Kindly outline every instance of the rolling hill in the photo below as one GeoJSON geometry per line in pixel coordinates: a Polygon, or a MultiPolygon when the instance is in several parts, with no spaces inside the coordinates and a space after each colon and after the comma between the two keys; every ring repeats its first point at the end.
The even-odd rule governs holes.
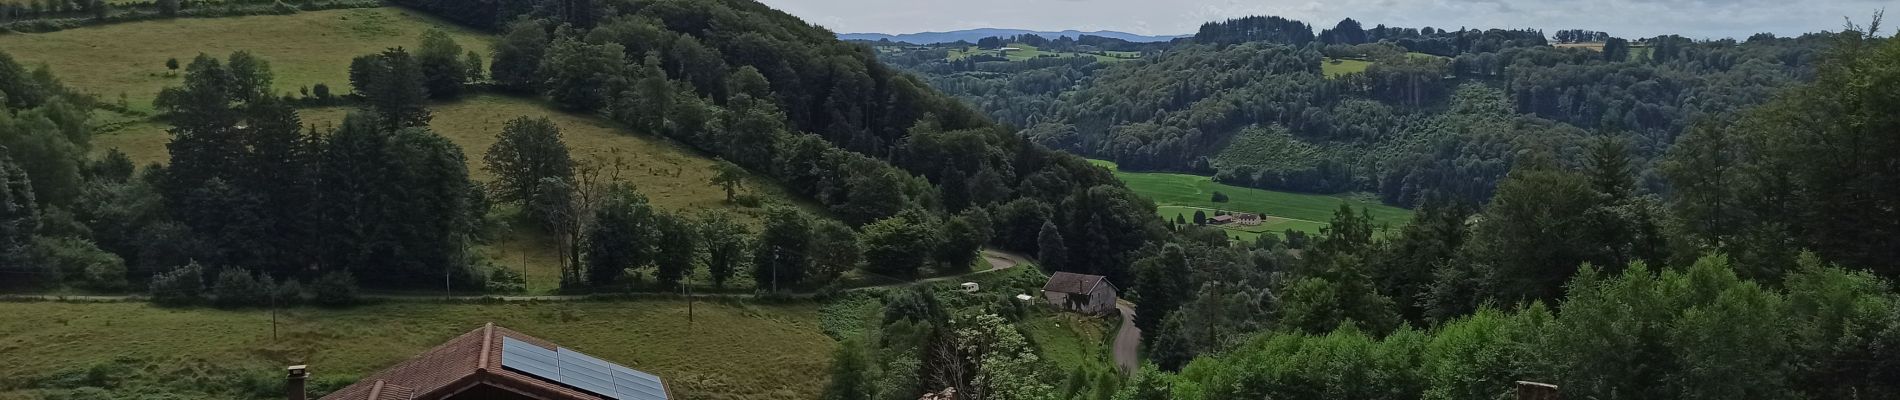
{"type": "Polygon", "coordinates": [[[1066,36],[1074,38],[1083,35],[1098,36],[1141,43],[1166,42],[1189,35],[1144,35],[1115,31],[1094,31],[1086,32],[1074,30],[1054,31],[1042,31],[1017,29],[985,28],[940,32],[927,32],[900,34],[872,33],[844,33],[837,35],[840,40],[861,40],[874,41],[887,40],[917,44],[950,43],[960,41],[974,42],[986,37],[1004,37],[1031,34],[1051,38],[1066,36]]]}

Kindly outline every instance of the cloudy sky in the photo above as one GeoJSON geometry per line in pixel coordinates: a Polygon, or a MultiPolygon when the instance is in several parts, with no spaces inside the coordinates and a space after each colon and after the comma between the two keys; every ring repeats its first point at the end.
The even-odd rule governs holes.
{"type": "MultiPolygon", "coordinates": [[[[1537,28],[1550,32],[1560,29],[1592,29],[1630,38],[1672,33],[1697,38],[1743,37],[1759,31],[1788,35],[1824,30],[1839,31],[1847,16],[1864,25],[1874,12],[1886,7],[1900,12],[1900,0],[1334,0],[761,0],[767,4],[839,32],[907,33],[980,28],[1115,30],[1141,34],[1192,34],[1202,22],[1251,15],[1277,15],[1308,22],[1319,30],[1349,16],[1369,27],[1379,24],[1410,27],[1537,28]]],[[[1883,36],[1893,33],[1891,28],[1884,28],[1883,36]]]]}

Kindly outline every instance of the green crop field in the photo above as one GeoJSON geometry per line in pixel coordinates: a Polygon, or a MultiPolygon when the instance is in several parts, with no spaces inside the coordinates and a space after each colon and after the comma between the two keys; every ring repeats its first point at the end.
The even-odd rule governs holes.
{"type": "Polygon", "coordinates": [[[95,386],[142,398],[281,398],[282,367],[308,363],[316,378],[312,389],[332,390],[490,322],[664,377],[680,397],[699,399],[816,399],[828,379],[829,354],[836,344],[818,330],[815,304],[770,305],[696,302],[691,323],[687,321],[688,303],[671,300],[622,302],[526,303],[492,304],[392,303],[340,310],[303,308],[280,312],[277,340],[272,338],[268,310],[159,309],[144,303],[0,303],[0,348],[0,399],[104,398],[109,396],[49,397],[61,387],[95,386]]]}
{"type": "Polygon", "coordinates": [[[200,52],[222,59],[235,50],[247,50],[270,62],[276,91],[286,93],[323,82],[336,94],[349,92],[347,67],[354,57],[398,46],[415,48],[422,33],[431,28],[445,30],[466,49],[487,55],[490,39],[485,35],[398,8],[384,8],[319,11],[294,14],[222,18],[159,20],[81,28],[49,33],[0,35],[0,47],[26,65],[49,64],[66,85],[112,103],[125,94],[132,109],[149,111],[155,94],[165,86],[177,85],[183,73],[168,70],[164,64],[172,57],[187,65],[200,52]]]}
{"type": "Polygon", "coordinates": [[[1189,174],[1124,172],[1117,169],[1114,163],[1101,160],[1091,160],[1096,164],[1110,169],[1132,190],[1155,201],[1160,209],[1156,211],[1171,222],[1177,214],[1191,220],[1193,208],[1258,213],[1266,217],[1264,223],[1257,227],[1228,227],[1229,231],[1244,240],[1253,238],[1263,233],[1275,233],[1290,229],[1314,233],[1325,227],[1341,204],[1349,204],[1356,210],[1366,210],[1371,216],[1375,225],[1382,224],[1397,228],[1411,219],[1412,211],[1367,201],[1334,196],[1281,192],[1234,186],[1213,182],[1210,177],[1189,174]],[[1228,195],[1230,201],[1216,204],[1211,198],[1215,190],[1228,195]]]}

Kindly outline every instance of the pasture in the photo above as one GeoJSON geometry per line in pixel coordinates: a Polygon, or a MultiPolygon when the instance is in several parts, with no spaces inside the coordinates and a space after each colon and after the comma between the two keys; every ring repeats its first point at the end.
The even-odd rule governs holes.
{"type": "Polygon", "coordinates": [[[680,397],[698,399],[817,398],[825,384],[833,341],[818,330],[816,304],[770,305],[700,301],[692,305],[692,322],[687,321],[688,303],[672,299],[623,302],[519,303],[496,304],[390,303],[347,309],[296,308],[279,312],[278,338],[273,340],[268,310],[160,309],[145,303],[0,303],[0,349],[0,398],[37,398],[61,394],[103,399],[98,393],[72,393],[66,388],[93,386],[140,398],[282,398],[282,367],[308,363],[314,374],[313,391],[329,391],[399,362],[489,322],[662,376],[680,397]]]}
{"type": "Polygon", "coordinates": [[[1412,211],[1368,201],[1336,196],[1282,192],[1235,186],[1214,182],[1211,177],[1173,173],[1144,173],[1120,171],[1111,161],[1091,160],[1096,164],[1108,168],[1133,191],[1154,201],[1160,207],[1156,212],[1172,223],[1176,214],[1190,220],[1194,208],[1258,213],[1266,217],[1266,222],[1257,227],[1223,227],[1244,240],[1253,238],[1262,233],[1275,233],[1290,229],[1316,234],[1327,225],[1341,204],[1351,205],[1355,210],[1367,210],[1376,226],[1381,224],[1396,228],[1410,220],[1412,211]],[[1212,201],[1212,194],[1216,190],[1230,197],[1228,202],[1217,203],[1212,201]]]}
{"type": "Polygon", "coordinates": [[[1321,70],[1325,77],[1330,78],[1336,78],[1346,74],[1363,72],[1373,64],[1368,61],[1352,59],[1327,58],[1321,65],[1321,70]]]}
{"type": "Polygon", "coordinates": [[[399,8],[383,8],[316,11],[293,14],[221,18],[156,20],[71,29],[52,33],[0,35],[0,47],[26,65],[48,64],[68,86],[108,102],[116,102],[123,93],[130,109],[151,112],[151,102],[161,88],[176,85],[182,80],[183,66],[200,53],[223,59],[231,52],[245,49],[268,61],[275,77],[274,86],[279,93],[293,93],[322,82],[338,95],[350,92],[347,68],[354,57],[398,46],[416,48],[422,33],[434,28],[450,33],[464,49],[477,51],[486,59],[491,39],[485,35],[399,8]],[[164,65],[171,57],[179,60],[182,69],[173,72],[164,65]]]}

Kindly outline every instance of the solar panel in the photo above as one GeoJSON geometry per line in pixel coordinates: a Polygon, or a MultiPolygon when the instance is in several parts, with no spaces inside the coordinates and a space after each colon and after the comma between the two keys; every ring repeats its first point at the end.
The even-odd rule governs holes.
{"type": "Polygon", "coordinates": [[[667,394],[659,377],[596,358],[564,347],[551,350],[523,341],[504,336],[502,363],[503,367],[596,394],[618,400],[668,400],[667,394]]]}

